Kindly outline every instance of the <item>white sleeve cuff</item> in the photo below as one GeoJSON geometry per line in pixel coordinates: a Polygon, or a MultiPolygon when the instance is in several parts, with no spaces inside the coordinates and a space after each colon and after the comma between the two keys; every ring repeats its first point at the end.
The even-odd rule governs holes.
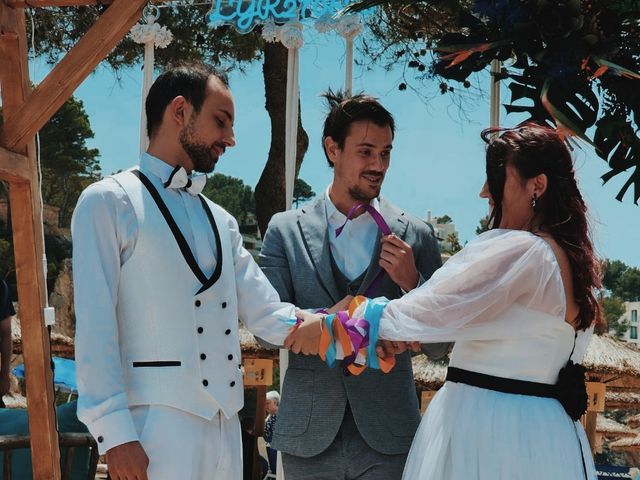
{"type": "Polygon", "coordinates": [[[139,440],[129,409],[117,411],[100,418],[93,422],[87,425],[90,432],[97,442],[99,453],[104,454],[111,448],[126,443],[139,440]]]}

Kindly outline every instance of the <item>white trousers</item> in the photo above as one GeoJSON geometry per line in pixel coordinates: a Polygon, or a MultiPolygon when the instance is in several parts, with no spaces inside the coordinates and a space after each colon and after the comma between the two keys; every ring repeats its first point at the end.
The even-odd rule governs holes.
{"type": "Polygon", "coordinates": [[[240,426],[237,414],[228,420],[220,411],[211,421],[170,407],[155,405],[130,408],[134,423],[142,445],[150,461],[147,472],[149,480],[242,480],[242,448],[240,426]]]}

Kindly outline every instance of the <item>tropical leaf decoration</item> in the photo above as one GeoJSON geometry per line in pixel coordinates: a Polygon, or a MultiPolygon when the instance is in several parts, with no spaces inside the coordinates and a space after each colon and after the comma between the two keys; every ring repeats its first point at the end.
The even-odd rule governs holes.
{"type": "Polygon", "coordinates": [[[373,14],[367,16],[373,34],[396,63],[404,59],[409,67],[416,69],[416,79],[439,78],[441,93],[454,91],[448,82],[459,82],[469,88],[473,73],[485,70],[495,58],[505,63],[499,78],[506,80],[511,94],[510,104],[505,105],[507,114],[524,114],[527,118],[556,126],[566,137],[578,137],[593,147],[597,155],[609,164],[610,171],[601,177],[605,183],[618,175],[629,175],[616,197],[620,202],[632,190],[634,204],[640,199],[640,22],[640,3],[626,0],[388,0],[363,0],[349,6],[348,11],[357,11],[376,7],[373,14]],[[431,63],[424,57],[427,50],[432,53],[431,63]]]}

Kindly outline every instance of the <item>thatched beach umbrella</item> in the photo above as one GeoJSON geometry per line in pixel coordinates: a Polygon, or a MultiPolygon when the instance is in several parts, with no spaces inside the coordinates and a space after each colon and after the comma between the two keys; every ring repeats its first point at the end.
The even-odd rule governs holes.
{"type": "Polygon", "coordinates": [[[637,436],[638,432],[626,425],[609,418],[602,414],[597,414],[597,421],[595,443],[595,451],[601,453],[605,442],[611,442],[621,438],[633,438],[637,436]]]}
{"type": "Polygon", "coordinates": [[[602,414],[598,414],[597,419],[597,432],[608,437],[633,437],[637,436],[639,432],[637,432],[627,425],[618,422],[602,414]]]}
{"type": "Polygon", "coordinates": [[[640,409],[640,394],[636,391],[612,390],[606,392],[605,403],[607,409],[612,409],[635,410],[640,409]]]}
{"type": "Polygon", "coordinates": [[[625,420],[625,422],[629,427],[634,428],[636,429],[640,427],[640,414],[636,414],[629,417],[625,420]]]}
{"type": "Polygon", "coordinates": [[[640,435],[636,435],[638,436],[627,438],[622,438],[614,442],[609,443],[609,448],[616,451],[635,452],[640,452],[640,435]]]}
{"type": "Polygon", "coordinates": [[[277,347],[269,348],[267,343],[262,344],[257,341],[256,337],[251,334],[241,323],[238,328],[241,349],[243,357],[254,358],[271,359],[277,362],[278,360],[279,351],[277,347]]]}
{"type": "Polygon", "coordinates": [[[447,371],[448,359],[441,361],[435,361],[424,355],[420,355],[413,357],[412,362],[415,382],[418,387],[425,390],[438,390],[444,383],[447,371]]]}
{"type": "MultiPolygon", "coordinates": [[[[73,338],[63,334],[55,332],[51,332],[50,337],[50,349],[52,357],[53,356],[70,359],[74,359],[74,342],[73,338]]],[[[16,318],[12,323],[13,353],[19,357],[18,359],[14,359],[14,363],[22,363],[23,343],[21,327],[19,318],[16,318]]]]}
{"type": "MultiPolygon", "coordinates": [[[[600,381],[610,382],[624,377],[625,380],[635,379],[634,385],[640,388],[640,352],[628,344],[609,335],[594,335],[590,343],[583,362],[582,362],[589,372],[590,377],[599,377],[600,381]]],[[[620,386],[627,387],[631,385],[624,384],[620,386]]]]}

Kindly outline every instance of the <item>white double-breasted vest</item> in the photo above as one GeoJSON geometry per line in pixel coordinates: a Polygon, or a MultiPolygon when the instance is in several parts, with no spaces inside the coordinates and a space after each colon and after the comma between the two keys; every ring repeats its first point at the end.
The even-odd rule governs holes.
{"type": "Polygon", "coordinates": [[[170,406],[210,420],[220,410],[229,418],[243,407],[243,393],[240,347],[238,333],[238,307],[232,247],[227,226],[227,213],[212,202],[200,197],[215,235],[216,244],[210,253],[216,266],[211,276],[205,276],[167,209],[149,181],[135,170],[120,173],[114,176],[129,197],[138,222],[138,234],[134,252],[121,269],[118,290],[117,313],[121,359],[129,406],[158,404],[170,406]]]}

